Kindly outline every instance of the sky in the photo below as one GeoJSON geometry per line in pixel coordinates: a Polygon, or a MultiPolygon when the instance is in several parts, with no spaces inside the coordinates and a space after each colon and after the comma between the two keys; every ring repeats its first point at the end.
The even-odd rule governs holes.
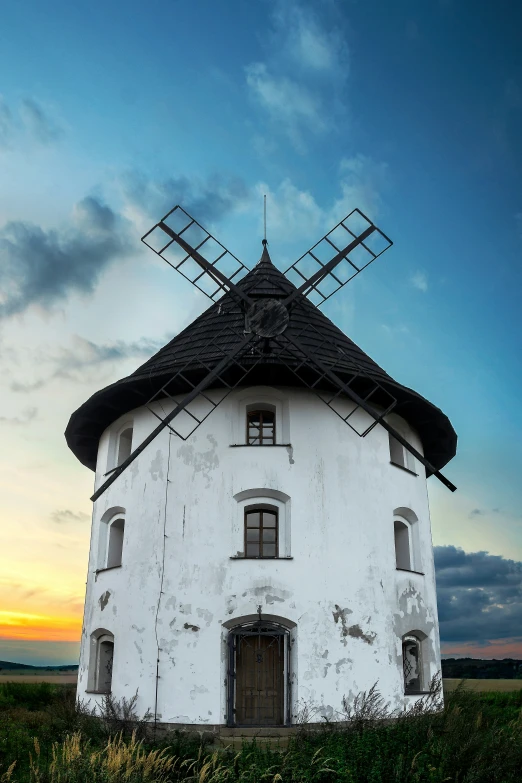
{"type": "Polygon", "coordinates": [[[356,206],[366,212],[395,243],[387,252],[324,306],[323,311],[393,377],[427,397],[448,415],[459,436],[458,454],[443,471],[459,489],[453,494],[432,478],[428,481],[437,576],[443,654],[522,658],[522,418],[519,389],[521,381],[522,123],[522,7],[513,0],[434,0],[427,2],[372,0],[176,0],[67,2],[60,0],[5,0],[0,33],[0,299],[0,659],[51,664],[77,661],[89,543],[93,474],[75,459],[62,437],[70,415],[95,391],[130,373],[206,308],[208,300],[141,244],[140,236],[178,202],[250,268],[260,257],[263,226],[263,195],[267,194],[267,233],[272,260],[283,270],[356,206]]]}

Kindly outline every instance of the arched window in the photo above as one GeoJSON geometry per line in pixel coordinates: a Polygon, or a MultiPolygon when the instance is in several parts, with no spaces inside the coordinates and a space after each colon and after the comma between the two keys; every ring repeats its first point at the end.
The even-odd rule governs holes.
{"type": "Polygon", "coordinates": [[[404,570],[412,570],[411,546],[410,535],[410,527],[405,521],[398,519],[394,519],[394,526],[395,553],[396,563],[396,568],[404,570]]]}
{"type": "Polygon", "coordinates": [[[414,512],[410,509],[405,507],[399,507],[394,510],[393,514],[395,557],[396,568],[400,570],[413,571],[423,575],[423,561],[420,543],[420,523],[418,518],[414,512]]]}
{"type": "Polygon", "coordinates": [[[113,568],[122,564],[122,553],[124,537],[125,522],[123,518],[119,517],[109,523],[108,534],[108,540],[106,564],[105,568],[113,568]]]}
{"type": "Polygon", "coordinates": [[[110,693],[112,685],[113,662],[114,652],[114,635],[104,629],[99,629],[91,635],[91,652],[88,681],[89,685],[88,689],[98,693],[110,693]]]}
{"type": "Polygon", "coordinates": [[[409,450],[404,447],[390,432],[389,434],[390,460],[392,464],[402,467],[415,474],[415,459],[409,450]]]}
{"type": "Polygon", "coordinates": [[[419,639],[413,635],[404,635],[402,642],[403,676],[404,676],[404,690],[405,694],[422,692],[423,688],[422,675],[421,644],[419,639]]]}
{"type": "Polygon", "coordinates": [[[281,491],[267,488],[252,488],[235,494],[234,498],[237,502],[237,513],[232,520],[233,546],[233,558],[260,557],[291,558],[291,497],[281,491]],[[262,518],[253,515],[260,512],[264,512],[262,518]],[[275,526],[271,524],[275,517],[275,526]],[[275,555],[270,553],[275,550],[275,555]],[[262,535],[261,530],[266,531],[262,535]],[[259,554],[262,548],[263,554],[259,554]],[[247,514],[252,514],[247,518],[247,514]]]}
{"type": "Polygon", "coordinates": [[[110,568],[114,568],[122,565],[122,554],[124,541],[125,525],[125,510],[121,507],[112,507],[105,512],[100,520],[98,546],[98,561],[97,570],[99,571],[110,568]]]}
{"type": "Polygon", "coordinates": [[[132,448],[133,426],[128,426],[119,435],[117,447],[117,458],[115,467],[117,467],[123,463],[131,454],[132,448]]]}
{"type": "Polygon", "coordinates": [[[274,558],[278,557],[278,511],[276,507],[262,504],[245,508],[245,518],[244,531],[245,541],[244,545],[245,557],[250,558],[274,558]]]}
{"type": "Polygon", "coordinates": [[[254,408],[248,405],[246,420],[246,441],[248,445],[257,445],[261,446],[272,445],[276,444],[276,417],[275,410],[272,406],[264,408],[254,408]]]}

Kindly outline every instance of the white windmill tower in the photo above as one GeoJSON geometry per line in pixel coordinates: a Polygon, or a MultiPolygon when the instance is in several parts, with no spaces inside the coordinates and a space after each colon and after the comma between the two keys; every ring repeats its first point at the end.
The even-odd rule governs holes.
{"type": "Polygon", "coordinates": [[[283,274],[272,264],[265,243],[258,266],[249,271],[182,209],[177,206],[144,237],[144,242],[214,301],[208,310],[130,376],[96,393],[73,414],[66,431],[67,443],[81,462],[96,471],[92,531],[77,695],[96,703],[109,691],[118,699],[138,693],[138,709],[151,710],[157,723],[181,726],[281,726],[293,724],[299,704],[306,702],[332,721],[338,719],[343,697],[350,698],[375,684],[394,708],[418,699],[440,667],[435,582],[426,481],[432,473],[452,490],[456,489],[439,471],[456,453],[456,435],[447,417],[423,397],[393,380],[317,308],[392,244],[388,238],[357,209],[283,274]]]}

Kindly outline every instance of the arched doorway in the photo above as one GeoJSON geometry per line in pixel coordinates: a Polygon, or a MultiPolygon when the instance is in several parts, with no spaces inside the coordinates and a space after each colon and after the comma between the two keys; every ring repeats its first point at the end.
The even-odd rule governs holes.
{"type": "Polygon", "coordinates": [[[229,656],[228,675],[228,726],[282,726],[290,722],[289,710],[290,696],[289,690],[290,652],[290,633],[289,629],[275,622],[258,620],[233,627],[229,632],[228,639],[229,656]]]}

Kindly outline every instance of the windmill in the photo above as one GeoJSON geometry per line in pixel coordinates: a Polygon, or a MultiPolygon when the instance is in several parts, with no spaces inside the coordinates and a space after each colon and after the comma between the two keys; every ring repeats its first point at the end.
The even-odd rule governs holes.
{"type": "Polygon", "coordinates": [[[263,272],[263,262],[271,265],[265,237],[256,283],[256,296],[249,295],[249,288],[240,284],[249,269],[178,204],[141,238],[144,243],[215,304],[223,299],[223,310],[234,316],[210,338],[215,352],[215,362],[208,362],[208,340],[201,352],[192,355],[148,400],[147,405],[160,423],[108,476],[90,499],[96,501],[165,428],[186,440],[229,394],[242,383],[258,364],[276,363],[298,378],[300,383],[309,388],[362,439],[377,426],[382,427],[426,468],[427,475],[434,475],[453,492],[457,487],[389,423],[387,416],[397,407],[397,398],[334,338],[328,338],[314,326],[309,307],[319,308],[387,250],[393,243],[361,210],[355,209],[334,227],[285,271],[284,276],[290,285],[274,284],[273,277],[263,272]],[[173,409],[167,413],[158,412],[158,403],[166,398],[173,400],[173,409]],[[218,398],[207,391],[215,384],[225,390],[218,398]],[[347,397],[352,403],[348,412],[339,402],[347,397]]]}

